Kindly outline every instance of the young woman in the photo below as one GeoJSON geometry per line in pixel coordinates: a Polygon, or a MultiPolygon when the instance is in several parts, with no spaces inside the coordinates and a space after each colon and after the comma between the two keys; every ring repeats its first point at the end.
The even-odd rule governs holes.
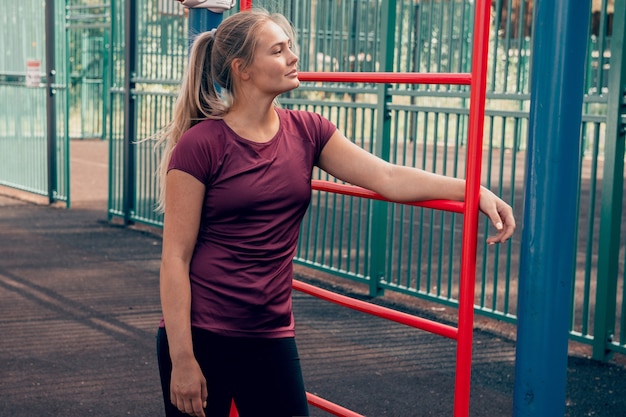
{"type": "MultiPolygon", "coordinates": [[[[329,121],[314,113],[281,109],[275,105],[276,97],[299,86],[293,31],[285,17],[257,10],[238,13],[224,20],[217,30],[199,35],[193,45],[188,68],[171,123],[160,133],[165,146],[162,164],[162,205],[164,209],[163,249],[160,280],[163,318],[158,335],[159,363],[167,416],[227,416],[233,398],[242,417],[308,416],[308,409],[295,341],[291,299],[292,265],[300,223],[310,202],[312,169],[317,166],[345,182],[365,187],[397,202],[436,199],[463,200],[465,181],[387,163],[352,143],[329,121]]],[[[514,233],[515,223],[511,207],[485,188],[481,189],[480,208],[495,226],[497,233],[487,239],[490,244],[504,242],[514,233]]]]}

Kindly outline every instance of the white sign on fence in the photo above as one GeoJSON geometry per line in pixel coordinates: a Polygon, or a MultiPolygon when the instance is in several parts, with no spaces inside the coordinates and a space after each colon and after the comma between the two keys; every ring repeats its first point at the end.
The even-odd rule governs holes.
{"type": "Polygon", "coordinates": [[[26,60],[26,73],[25,82],[27,87],[38,87],[41,82],[41,61],[37,60],[26,60]]]}

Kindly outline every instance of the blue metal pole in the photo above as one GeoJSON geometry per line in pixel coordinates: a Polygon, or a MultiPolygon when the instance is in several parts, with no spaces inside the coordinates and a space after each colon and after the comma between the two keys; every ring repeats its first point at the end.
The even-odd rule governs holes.
{"type": "Polygon", "coordinates": [[[518,320],[514,399],[514,416],[563,416],[565,412],[569,327],[571,311],[571,297],[575,272],[575,232],[577,225],[576,211],[578,188],[584,69],[590,14],[590,0],[550,0],[534,2],[535,18],[533,41],[531,101],[526,170],[526,184],[518,301],[518,320]]]}
{"type": "Polygon", "coordinates": [[[223,15],[222,13],[216,13],[205,8],[190,8],[188,18],[188,32],[190,45],[195,36],[203,32],[211,30],[215,28],[221,23],[223,15]]]}

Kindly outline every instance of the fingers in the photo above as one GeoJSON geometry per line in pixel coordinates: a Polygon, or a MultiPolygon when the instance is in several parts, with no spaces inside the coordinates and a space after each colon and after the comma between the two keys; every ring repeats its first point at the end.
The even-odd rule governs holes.
{"type": "Polygon", "coordinates": [[[487,240],[487,244],[492,245],[498,243],[503,243],[510,239],[514,232],[516,227],[515,220],[513,215],[512,208],[501,200],[500,199],[494,211],[490,214],[488,216],[495,227],[497,231],[496,235],[490,236],[487,240]]]}
{"type": "Polygon", "coordinates": [[[175,405],[178,410],[191,416],[198,417],[205,417],[204,409],[207,407],[207,398],[208,394],[205,381],[202,381],[199,390],[191,390],[184,392],[176,392],[174,390],[170,393],[172,405],[175,405]]]}
{"type": "Polygon", "coordinates": [[[206,380],[196,360],[180,360],[172,369],[170,384],[170,395],[171,403],[180,411],[195,417],[205,417],[205,410],[208,393],[206,380]]]}
{"type": "Polygon", "coordinates": [[[206,408],[207,406],[208,389],[207,388],[206,381],[203,381],[201,388],[201,394],[202,404],[202,408],[206,408]]]}
{"type": "Polygon", "coordinates": [[[504,243],[512,236],[515,230],[516,226],[512,208],[490,191],[484,188],[481,194],[481,209],[487,216],[495,227],[497,231],[496,235],[490,236],[487,240],[487,244],[492,245],[498,243],[504,243]]]}
{"type": "Polygon", "coordinates": [[[184,398],[181,396],[175,400],[172,396],[172,402],[178,410],[191,416],[198,417],[205,417],[204,409],[206,406],[206,401],[202,401],[199,397],[193,398],[184,398]]]}

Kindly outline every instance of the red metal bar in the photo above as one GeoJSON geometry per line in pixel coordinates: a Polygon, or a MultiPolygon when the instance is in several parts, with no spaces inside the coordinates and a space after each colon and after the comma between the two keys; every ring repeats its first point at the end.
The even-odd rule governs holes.
{"type": "Polygon", "coordinates": [[[293,280],[293,288],[297,290],[334,303],[346,307],[402,324],[423,330],[452,339],[457,339],[457,329],[454,327],[384,307],[328,291],[300,281],[293,280]]]}
{"type": "MultiPolygon", "coordinates": [[[[374,192],[361,187],[321,180],[312,180],[312,189],[317,190],[358,197],[373,199],[383,201],[394,202],[374,192]]],[[[430,201],[425,201],[402,203],[403,204],[460,213],[464,213],[465,203],[456,201],[446,200],[428,200],[430,201]]]]}
{"type": "Polygon", "coordinates": [[[462,243],[461,276],[460,283],[456,369],[454,412],[455,417],[469,416],[470,389],[474,311],[476,268],[476,255],[481,173],[486,89],[487,67],[490,22],[491,0],[476,0],[475,7],[472,64],[472,80],[470,90],[470,105],[466,177],[465,210],[462,243]]]}
{"type": "Polygon", "coordinates": [[[335,82],[386,83],[421,84],[439,84],[462,85],[469,85],[472,79],[471,74],[467,73],[401,73],[379,72],[299,72],[298,77],[300,81],[335,82]]]}
{"type": "MultiPolygon", "coordinates": [[[[454,398],[454,417],[469,416],[474,310],[474,291],[476,271],[476,255],[480,185],[482,161],[482,142],[485,107],[490,14],[491,0],[476,0],[475,6],[472,69],[471,74],[461,73],[441,73],[433,74],[411,73],[362,73],[326,72],[322,73],[304,72],[299,73],[300,81],[431,84],[470,85],[470,113],[469,118],[465,202],[434,201],[411,204],[426,207],[464,213],[464,230],[462,242],[462,250],[458,329],[412,316],[402,318],[403,314],[394,310],[371,312],[384,308],[352,299],[343,300],[341,296],[300,282],[294,280],[294,288],[299,290],[342,305],[425,330],[457,340],[456,378],[454,398]]],[[[380,195],[357,187],[313,181],[313,189],[388,201],[380,195]]],[[[360,415],[308,393],[307,398],[311,404],[339,416],[356,417],[360,415]]],[[[241,0],[240,10],[251,9],[252,0],[241,0]]]]}
{"type": "Polygon", "coordinates": [[[336,416],[345,417],[365,417],[362,415],[354,412],[322,398],[306,392],[308,403],[322,410],[330,413],[336,416]]]}
{"type": "Polygon", "coordinates": [[[240,11],[252,9],[252,0],[240,0],[240,11]]]}

